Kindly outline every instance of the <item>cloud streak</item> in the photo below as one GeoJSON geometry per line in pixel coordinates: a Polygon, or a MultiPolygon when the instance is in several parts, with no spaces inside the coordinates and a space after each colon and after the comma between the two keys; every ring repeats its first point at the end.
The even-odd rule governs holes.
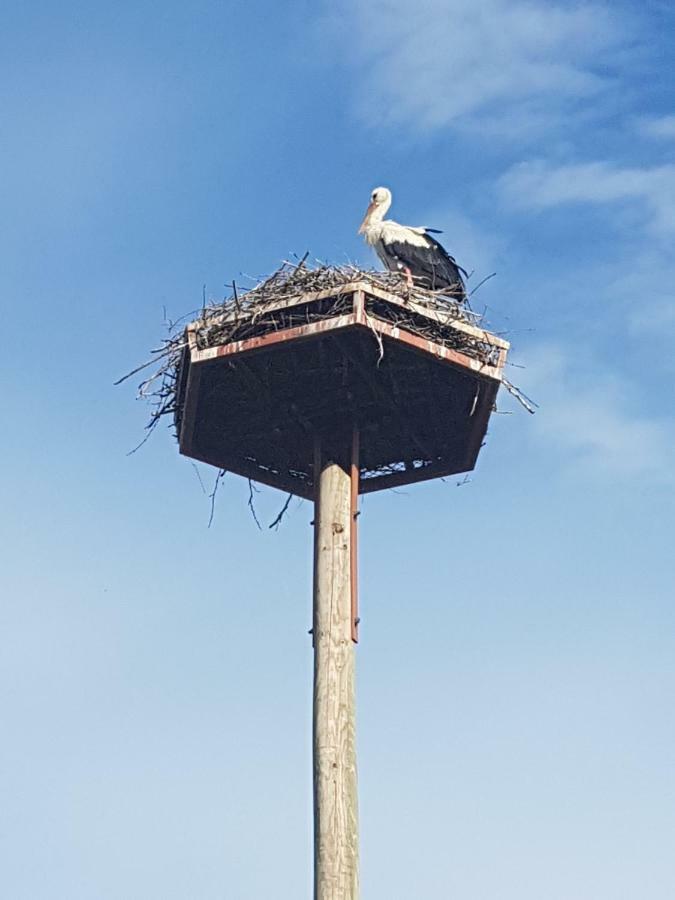
{"type": "Polygon", "coordinates": [[[675,140],[675,115],[666,115],[659,117],[645,118],[638,121],[638,130],[644,135],[651,138],[658,139],[675,140]]]}
{"type": "Polygon", "coordinates": [[[670,420],[663,420],[632,411],[630,399],[636,389],[616,373],[604,370],[595,363],[590,364],[574,352],[553,343],[528,354],[528,364],[524,379],[528,392],[536,397],[541,407],[534,419],[535,434],[539,440],[564,455],[572,470],[602,478],[633,477],[675,486],[671,449],[675,440],[675,428],[670,420]]]}
{"type": "Polygon", "coordinates": [[[568,204],[609,204],[629,201],[641,204],[646,213],[648,229],[653,233],[665,237],[675,232],[675,164],[650,167],[629,167],[603,161],[557,165],[541,160],[536,160],[515,165],[500,178],[500,188],[505,197],[514,207],[533,210],[544,210],[568,204]]]}
{"type": "Polygon", "coordinates": [[[610,79],[597,73],[604,58],[625,41],[618,16],[599,4],[567,5],[526,0],[422,0],[412,8],[408,0],[373,0],[369,4],[356,0],[343,0],[338,8],[342,25],[363,71],[359,100],[361,115],[371,123],[434,129],[450,126],[481,127],[504,132],[538,130],[608,87],[610,79]]]}

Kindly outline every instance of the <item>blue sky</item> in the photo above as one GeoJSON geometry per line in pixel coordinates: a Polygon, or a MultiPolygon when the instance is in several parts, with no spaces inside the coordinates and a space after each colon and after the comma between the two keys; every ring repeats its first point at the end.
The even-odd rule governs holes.
{"type": "MultiPolygon", "coordinates": [[[[374,263],[355,233],[372,188],[383,183],[394,191],[394,218],[443,228],[445,244],[477,278],[498,272],[474,298],[493,326],[513,341],[511,377],[541,404],[532,418],[503,396],[475,473],[461,486],[453,479],[366,498],[361,521],[363,625],[359,656],[359,740],[363,897],[395,900],[427,896],[485,900],[670,900],[675,890],[675,782],[673,556],[675,112],[672,90],[675,11],[666,1],[558,4],[536,0],[425,0],[319,3],[140,3],[7,5],[0,30],[0,295],[5,326],[1,605],[0,894],[12,900],[200,900],[310,897],[311,507],[298,501],[279,531],[257,530],[246,509],[247,484],[226,475],[210,530],[208,499],[165,428],[131,458],[148,411],[113,380],[142,360],[163,335],[163,309],[173,318],[222,293],[224,283],[270,272],[293,251],[333,262],[374,263]]],[[[284,497],[266,489],[257,496],[260,519],[271,522],[284,497]]]]}

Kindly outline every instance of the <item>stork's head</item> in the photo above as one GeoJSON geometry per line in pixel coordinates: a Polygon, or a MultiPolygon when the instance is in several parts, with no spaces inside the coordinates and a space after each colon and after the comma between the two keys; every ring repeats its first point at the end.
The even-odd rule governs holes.
{"type": "Polygon", "coordinates": [[[389,189],[385,187],[379,187],[374,189],[371,195],[371,199],[364,218],[358,233],[364,233],[369,224],[381,221],[392,203],[392,195],[389,189]]]}

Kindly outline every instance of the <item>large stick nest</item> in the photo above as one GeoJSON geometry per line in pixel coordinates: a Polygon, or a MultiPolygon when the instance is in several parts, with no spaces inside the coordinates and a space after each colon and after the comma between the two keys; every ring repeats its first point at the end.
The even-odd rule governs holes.
{"type": "MultiPolygon", "coordinates": [[[[221,302],[209,305],[194,313],[192,327],[200,350],[320,320],[340,313],[340,297],[328,304],[310,303],[283,309],[277,308],[284,300],[312,293],[329,291],[357,281],[365,283],[398,296],[405,301],[414,301],[429,310],[442,313],[447,325],[401,307],[394,308],[388,304],[381,303],[373,313],[409,331],[489,364],[494,362],[495,347],[487,340],[482,340],[452,328],[452,320],[460,320],[480,328],[482,317],[451,296],[417,286],[410,287],[403,276],[397,273],[361,269],[353,265],[309,267],[303,260],[300,264],[285,263],[273,274],[248,291],[241,292],[233,282],[232,293],[221,302]]],[[[148,361],[123,377],[120,382],[156,363],[156,370],[139,385],[138,396],[151,402],[153,408],[145,441],[164,415],[179,417],[181,411],[177,408],[179,367],[188,343],[184,317],[180,322],[170,324],[169,335],[148,361]]],[[[505,386],[527,407],[517,389],[504,380],[505,386]]],[[[345,307],[349,302],[349,294],[344,295],[345,307]]]]}

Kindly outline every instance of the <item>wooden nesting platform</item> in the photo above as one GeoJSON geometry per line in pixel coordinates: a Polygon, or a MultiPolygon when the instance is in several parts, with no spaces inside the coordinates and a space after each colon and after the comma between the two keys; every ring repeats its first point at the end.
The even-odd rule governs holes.
{"type": "Polygon", "coordinates": [[[472,470],[484,438],[501,379],[509,343],[458,317],[449,305],[429,304],[381,289],[363,280],[322,291],[296,295],[256,308],[227,309],[222,315],[196,321],[187,327],[187,344],[179,371],[176,422],[181,454],[309,499],[314,497],[314,447],[317,436],[324,447],[340,447],[355,427],[360,433],[359,492],[363,493],[472,470]]]}

